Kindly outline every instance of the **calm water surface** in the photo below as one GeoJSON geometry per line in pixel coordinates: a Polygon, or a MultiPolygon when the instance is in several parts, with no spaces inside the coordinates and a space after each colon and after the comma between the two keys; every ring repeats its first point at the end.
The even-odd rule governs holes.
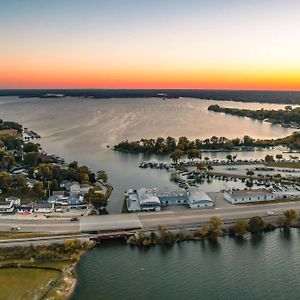
{"type": "Polygon", "coordinates": [[[230,238],[221,238],[217,244],[206,242],[186,242],[168,247],[157,246],[146,249],[135,248],[117,243],[103,244],[87,253],[80,262],[77,269],[78,279],[78,285],[72,300],[87,299],[165,299],[221,299],[243,299],[247,300],[260,299],[281,300],[288,299],[299,299],[300,291],[299,279],[300,257],[300,231],[296,229],[288,233],[277,231],[268,233],[261,237],[251,238],[243,241],[230,238]]]}
{"type": "MultiPolygon", "coordinates": [[[[249,108],[254,109],[263,108],[268,109],[272,108],[277,109],[283,108],[285,105],[212,101],[188,98],[163,100],[155,98],[144,99],[85,99],[75,98],[53,99],[19,99],[15,97],[0,97],[0,118],[17,121],[42,135],[41,143],[46,152],[58,154],[69,161],[76,160],[91,167],[95,171],[101,169],[106,169],[114,189],[108,209],[111,212],[120,212],[122,207],[123,194],[128,188],[153,187],[168,187],[174,185],[170,181],[170,174],[165,171],[149,170],[142,170],[137,167],[140,162],[149,159],[170,161],[168,156],[163,157],[126,154],[112,151],[107,145],[111,146],[125,139],[132,140],[143,138],[151,138],[172,136],[177,137],[186,136],[191,139],[200,138],[207,138],[213,136],[242,137],[246,134],[256,138],[282,137],[292,133],[292,129],[283,128],[259,121],[207,111],[207,107],[212,104],[217,104],[229,107],[249,108]]],[[[265,152],[253,152],[251,153],[239,153],[238,157],[265,157],[265,152]]],[[[224,158],[228,153],[207,153],[209,157],[224,158]]],[[[215,190],[215,185],[208,185],[203,188],[208,190],[215,190]]]]}

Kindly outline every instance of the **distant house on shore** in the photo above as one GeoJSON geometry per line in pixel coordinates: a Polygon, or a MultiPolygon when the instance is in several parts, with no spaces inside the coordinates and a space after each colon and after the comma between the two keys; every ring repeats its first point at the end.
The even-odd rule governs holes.
{"type": "Polygon", "coordinates": [[[15,206],[17,206],[21,204],[21,199],[17,197],[11,196],[9,197],[8,197],[4,200],[7,202],[13,202],[11,203],[15,206]]]}
{"type": "Polygon", "coordinates": [[[13,201],[0,201],[0,213],[10,213],[14,212],[14,206],[13,201]]]}

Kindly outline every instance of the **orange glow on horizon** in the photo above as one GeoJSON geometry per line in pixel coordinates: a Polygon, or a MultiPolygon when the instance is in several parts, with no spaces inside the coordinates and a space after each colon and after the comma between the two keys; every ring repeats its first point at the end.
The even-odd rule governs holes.
{"type": "Polygon", "coordinates": [[[103,88],[149,89],[225,89],[248,90],[300,90],[300,69],[285,70],[283,69],[273,70],[265,69],[267,70],[251,69],[247,70],[239,69],[228,70],[196,69],[166,69],[162,70],[150,69],[145,70],[134,68],[112,69],[106,68],[101,71],[95,68],[81,67],[77,65],[76,67],[63,68],[51,67],[35,68],[28,66],[24,69],[24,65],[16,65],[5,68],[5,72],[0,71],[0,88],[103,88]]]}

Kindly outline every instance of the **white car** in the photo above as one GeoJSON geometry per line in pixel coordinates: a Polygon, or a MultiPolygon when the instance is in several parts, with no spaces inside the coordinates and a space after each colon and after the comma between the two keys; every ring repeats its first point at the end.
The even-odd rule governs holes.
{"type": "Polygon", "coordinates": [[[268,216],[273,216],[274,214],[274,212],[273,211],[269,211],[265,214],[268,216]]]}
{"type": "Polygon", "coordinates": [[[21,229],[21,227],[17,226],[19,227],[11,227],[11,229],[9,230],[14,231],[20,231],[21,229]]]}

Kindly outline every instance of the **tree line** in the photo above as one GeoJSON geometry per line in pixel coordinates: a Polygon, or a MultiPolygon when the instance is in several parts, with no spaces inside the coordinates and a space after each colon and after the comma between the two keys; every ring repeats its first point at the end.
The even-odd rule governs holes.
{"type": "Polygon", "coordinates": [[[228,228],[222,228],[223,221],[218,217],[214,216],[205,224],[195,231],[181,231],[173,232],[164,227],[160,226],[159,227],[157,232],[152,231],[150,234],[140,231],[136,234],[130,237],[127,242],[131,245],[142,246],[147,246],[159,244],[162,245],[168,245],[190,240],[202,240],[207,239],[215,241],[221,236],[228,235],[232,237],[237,237],[242,238],[244,235],[249,233],[254,235],[274,230],[278,227],[280,228],[289,229],[295,226],[298,218],[298,214],[294,209],[284,211],[283,216],[280,217],[277,222],[277,226],[266,222],[261,216],[254,216],[247,221],[244,219],[240,219],[236,220],[235,224],[228,228]]]}
{"type": "Polygon", "coordinates": [[[255,110],[246,109],[230,108],[222,107],[218,105],[210,105],[207,110],[211,111],[244,117],[259,120],[267,120],[273,124],[292,125],[293,123],[300,124],[300,107],[293,108],[289,105],[284,108],[286,109],[274,110],[267,110],[263,109],[255,110]]]}
{"type": "Polygon", "coordinates": [[[247,135],[242,138],[229,139],[225,137],[220,137],[214,136],[208,139],[198,139],[190,141],[187,137],[183,136],[177,140],[173,137],[166,137],[168,138],[159,137],[155,139],[143,139],[136,141],[130,141],[126,140],[121,142],[114,146],[114,150],[123,152],[136,153],[161,154],[170,154],[171,159],[176,162],[183,156],[185,155],[190,159],[201,158],[201,150],[233,150],[251,147],[259,147],[261,148],[279,146],[285,146],[293,150],[296,149],[300,149],[300,133],[295,133],[284,138],[272,139],[254,139],[247,135]]]}

